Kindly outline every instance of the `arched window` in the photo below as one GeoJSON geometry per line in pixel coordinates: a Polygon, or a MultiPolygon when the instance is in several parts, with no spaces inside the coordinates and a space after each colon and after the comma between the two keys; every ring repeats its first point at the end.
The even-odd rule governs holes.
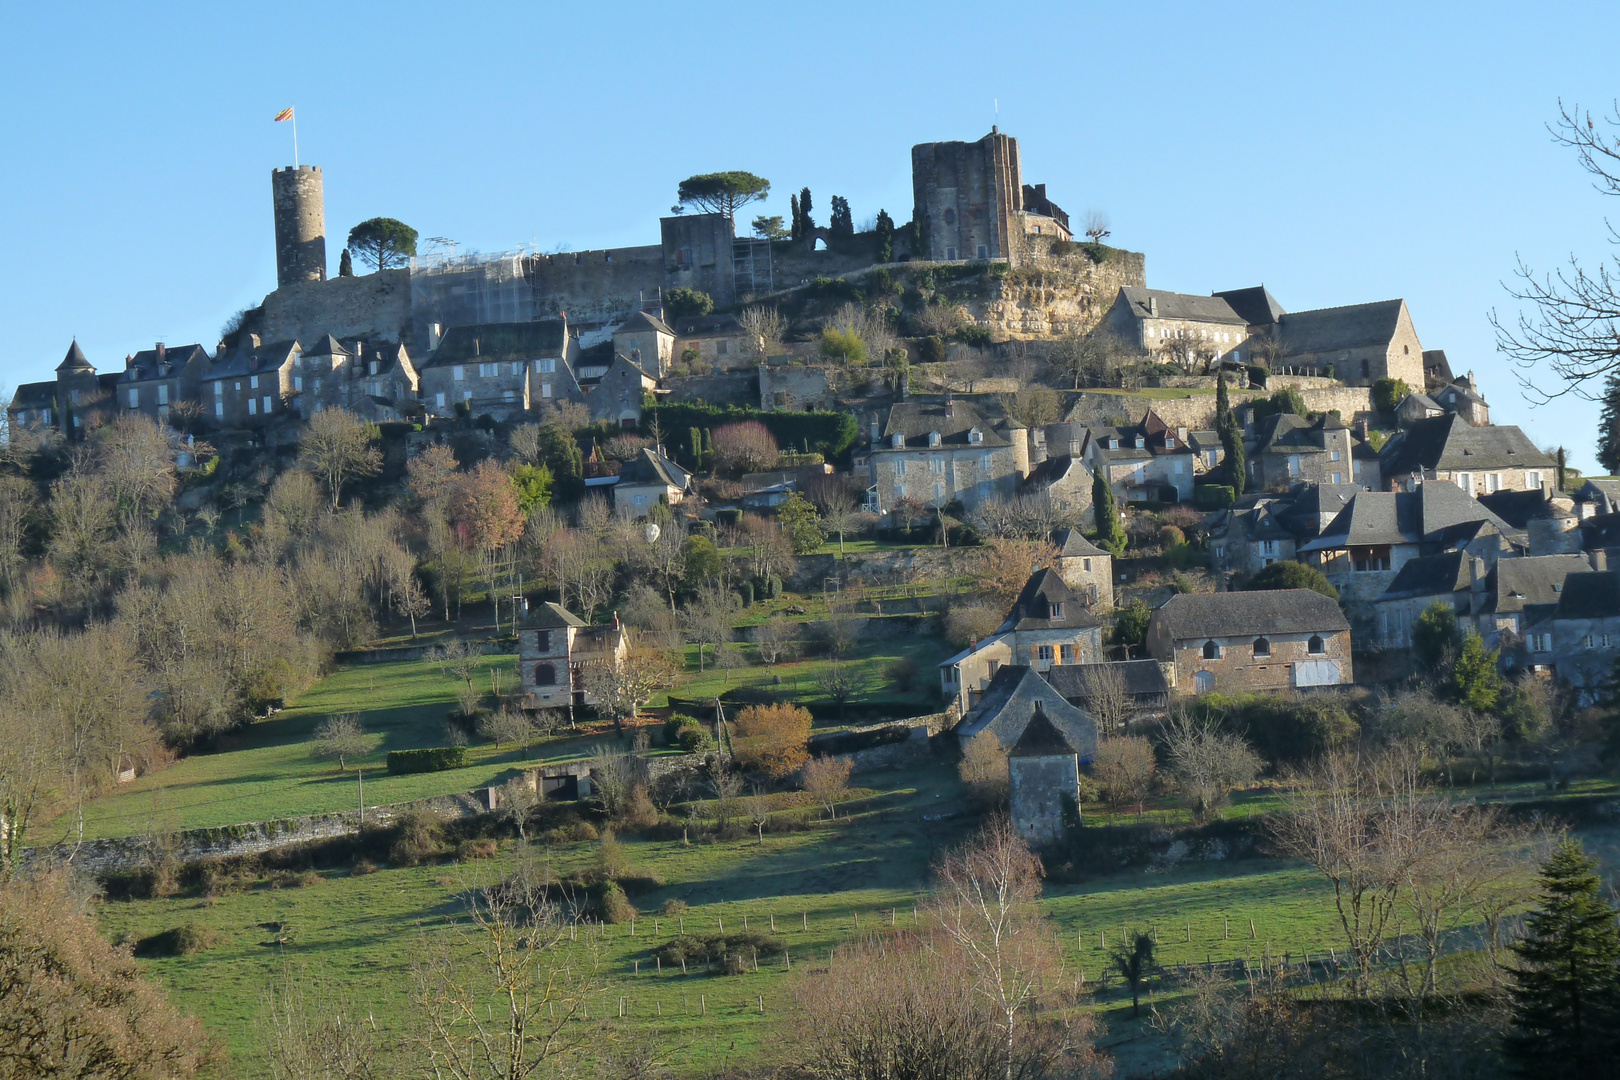
{"type": "Polygon", "coordinates": [[[1321,655],[1325,653],[1325,643],[1322,637],[1318,635],[1313,635],[1308,642],[1308,653],[1312,655],[1321,655]]]}
{"type": "Polygon", "coordinates": [[[1203,650],[1203,657],[1207,660],[1214,660],[1220,658],[1220,647],[1218,643],[1212,640],[1209,640],[1204,643],[1203,650]]]}
{"type": "Polygon", "coordinates": [[[1264,637],[1258,637],[1254,640],[1253,647],[1253,655],[1257,658],[1265,658],[1271,656],[1271,650],[1269,640],[1264,637]]]}
{"type": "Polygon", "coordinates": [[[951,225],[955,224],[957,215],[954,208],[947,208],[944,212],[944,220],[947,225],[951,225]]]}
{"type": "Polygon", "coordinates": [[[551,686],[556,685],[557,681],[555,665],[548,663],[537,664],[534,671],[534,681],[537,686],[551,686]]]}

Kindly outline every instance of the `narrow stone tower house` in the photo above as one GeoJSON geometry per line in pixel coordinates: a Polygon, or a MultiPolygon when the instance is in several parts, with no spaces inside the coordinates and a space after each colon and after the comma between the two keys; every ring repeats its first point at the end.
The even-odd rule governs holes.
{"type": "Polygon", "coordinates": [[[1011,819],[1018,832],[1033,845],[1048,843],[1058,838],[1064,827],[1064,814],[1069,801],[1079,808],[1079,752],[1047,716],[1041,702],[1036,700],[1032,717],[1008,755],[1011,819]]]}
{"type": "Polygon", "coordinates": [[[272,171],[272,184],[278,288],[301,282],[327,280],[322,169],[313,166],[281,167],[272,171]]]}

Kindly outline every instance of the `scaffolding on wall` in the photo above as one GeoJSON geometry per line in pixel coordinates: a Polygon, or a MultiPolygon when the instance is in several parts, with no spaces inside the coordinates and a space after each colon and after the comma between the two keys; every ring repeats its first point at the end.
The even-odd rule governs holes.
{"type": "Polygon", "coordinates": [[[757,238],[735,238],[733,242],[733,258],[734,296],[739,300],[751,296],[760,296],[774,291],[771,244],[769,240],[757,238]]]}
{"type": "Polygon", "coordinates": [[[412,260],[410,278],[412,319],[417,348],[430,349],[433,342],[432,327],[533,321],[538,315],[536,291],[524,268],[531,253],[525,249],[489,254],[473,253],[455,254],[452,244],[426,257],[412,260]]]}

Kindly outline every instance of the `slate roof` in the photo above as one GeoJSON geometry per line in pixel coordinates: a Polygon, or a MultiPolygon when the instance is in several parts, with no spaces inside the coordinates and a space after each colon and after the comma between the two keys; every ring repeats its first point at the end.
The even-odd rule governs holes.
{"type": "Polygon", "coordinates": [[[55,408],[56,398],[58,383],[54,380],[48,381],[18,384],[9,409],[24,409],[55,408]]]}
{"type": "Polygon", "coordinates": [[[663,454],[648,447],[643,447],[636,458],[624,466],[618,474],[621,483],[634,484],[663,484],[685,491],[690,484],[690,474],[663,454]]]}
{"type": "Polygon", "coordinates": [[[1137,319],[1151,318],[1206,322],[1228,325],[1248,326],[1247,321],[1221,296],[1203,296],[1135,287],[1123,287],[1120,292],[1130,314],[1137,319]],[[1150,315],[1150,300],[1157,306],[1150,315]]]}
{"type": "Polygon", "coordinates": [[[1620,478],[1608,477],[1593,477],[1587,479],[1575,496],[1582,501],[1604,501],[1610,507],[1620,506],[1620,478]],[[1591,488],[1592,492],[1587,492],[1586,488],[1591,488]]]}
{"type": "Polygon", "coordinates": [[[1469,580],[1466,552],[1448,551],[1443,553],[1415,558],[1406,563],[1378,599],[1387,600],[1425,596],[1448,596],[1459,589],[1467,588],[1469,580]]]}
{"type": "Polygon", "coordinates": [[[1407,429],[1392,436],[1379,455],[1383,475],[1392,477],[1432,470],[1449,471],[1506,468],[1553,469],[1555,464],[1516,426],[1473,427],[1453,413],[1415,421],[1407,429]]]}
{"type": "Polygon", "coordinates": [[[712,314],[701,316],[689,316],[674,320],[673,325],[677,336],[682,338],[736,336],[745,332],[736,316],[727,314],[712,314]]]}
{"type": "Polygon", "coordinates": [[[898,403],[891,407],[882,435],[882,443],[873,450],[890,449],[893,435],[902,435],[906,449],[927,448],[929,433],[940,433],[942,446],[959,446],[976,445],[988,448],[1008,446],[1008,440],[992,429],[974,406],[961,401],[946,401],[937,403],[921,402],[898,403]],[[982,442],[970,445],[969,434],[975,427],[983,436],[982,442]]]}
{"type": "Polygon", "coordinates": [[[1350,625],[1336,602],[1317,592],[1305,589],[1291,589],[1197,594],[1178,594],[1153,613],[1152,620],[1163,625],[1169,638],[1176,641],[1262,634],[1279,634],[1347,631],[1350,625]]]}
{"type": "Polygon", "coordinates": [[[1500,559],[1488,577],[1488,585],[1495,598],[1495,610],[1499,613],[1511,613],[1534,607],[1558,604],[1567,588],[1566,582],[1570,575],[1586,575],[1591,566],[1582,554],[1562,554],[1519,558],[1500,559]]]}
{"type": "Polygon", "coordinates": [[[567,627],[582,628],[588,626],[585,622],[557,603],[547,601],[531,612],[523,621],[523,627],[533,629],[563,628],[567,627]]]}
{"type": "Polygon", "coordinates": [[[421,366],[426,367],[481,362],[520,361],[529,359],[563,357],[566,348],[567,324],[566,318],[547,318],[526,322],[466,325],[449,327],[434,354],[421,366]]]}
{"type": "Polygon", "coordinates": [[[1055,457],[1050,457],[1033,467],[1024,481],[1024,486],[1030,488],[1045,487],[1066,477],[1077,465],[1084,468],[1078,459],[1067,454],[1055,457]]]}
{"type": "Polygon", "coordinates": [[[1405,300],[1395,300],[1287,313],[1278,322],[1278,334],[1286,355],[1324,352],[1388,344],[1395,332],[1405,300]]]}
{"type": "Polygon", "coordinates": [[[1561,619],[1596,619],[1620,616],[1620,571],[1587,571],[1568,575],[1558,601],[1555,617],[1561,619]]]}
{"type": "Polygon", "coordinates": [[[1089,760],[1095,753],[1097,742],[1096,725],[1084,710],[1072,704],[1030,667],[1021,665],[1003,665],[998,669],[977,705],[964,716],[954,730],[957,735],[974,738],[989,730],[1005,747],[1015,746],[1035,712],[1035,703],[1039,702],[1047,718],[1062,734],[1082,760],[1089,760]]]}
{"type": "Polygon", "coordinates": [[[75,338],[72,342],[63,360],[56,368],[57,373],[69,373],[89,371],[94,371],[93,366],[89,363],[75,338]]]}
{"type": "Polygon", "coordinates": [[[1564,513],[1542,490],[1502,490],[1477,496],[1477,501],[1515,529],[1527,529],[1529,521],[1564,513]]]}
{"type": "Polygon", "coordinates": [[[1459,401],[1470,403],[1485,404],[1485,399],[1463,380],[1457,380],[1452,383],[1434,395],[1436,400],[1445,399],[1445,404],[1449,406],[1459,401]]]}
{"type": "Polygon", "coordinates": [[[1284,309],[1262,284],[1254,287],[1214,292],[1215,297],[1225,300],[1232,309],[1250,325],[1269,325],[1277,323],[1284,314],[1284,309]]]}
{"type": "Polygon", "coordinates": [[[209,358],[205,349],[199,344],[191,344],[165,349],[161,364],[156,349],[140,350],[130,356],[126,361],[126,369],[122,376],[124,381],[138,381],[172,376],[195,358],[200,358],[205,364],[209,358]]]}
{"type": "Polygon", "coordinates": [[[675,336],[675,331],[659,318],[645,311],[638,311],[631,314],[629,318],[615,328],[614,333],[638,333],[653,331],[670,336],[675,336]]]}
{"type": "Polygon", "coordinates": [[[1454,378],[1444,350],[1426,350],[1421,353],[1426,381],[1431,383],[1440,382],[1450,384],[1454,378]]]}
{"type": "Polygon", "coordinates": [[[1043,757],[1076,755],[1076,749],[1066,736],[1055,726],[1047,715],[1041,700],[1036,700],[1029,722],[1025,725],[1023,733],[1009,751],[1009,757],[1043,757]]]}
{"type": "Polygon", "coordinates": [[[1510,525],[1455,485],[1444,481],[1433,481],[1422,484],[1413,492],[1359,492],[1323,531],[1321,537],[1299,548],[1301,552],[1336,549],[1353,546],[1418,543],[1430,538],[1438,540],[1444,530],[1456,525],[1484,521],[1506,534],[1516,531],[1510,525]]]}
{"type": "Polygon", "coordinates": [[[1317,517],[1317,524],[1308,531],[1315,533],[1327,525],[1364,489],[1358,484],[1317,484],[1311,483],[1300,486],[1285,516],[1292,519],[1308,516],[1317,517]]]}
{"type": "Polygon", "coordinates": [[[304,350],[304,355],[333,356],[345,356],[354,355],[353,351],[346,347],[329,333],[324,335],[310,347],[304,350]]]}
{"type": "Polygon", "coordinates": [[[1441,413],[1445,411],[1435,400],[1426,394],[1418,392],[1412,392],[1397,406],[1397,412],[1405,412],[1410,411],[1408,407],[1413,406],[1419,407],[1424,410],[1425,416],[1441,413]]]}
{"type": "Polygon", "coordinates": [[[1265,417],[1258,425],[1255,453],[1299,454],[1304,453],[1326,453],[1326,432],[1344,430],[1344,425],[1331,414],[1324,414],[1312,420],[1289,413],[1281,413],[1265,417]]]}
{"type": "Polygon", "coordinates": [[[1049,684],[1071,702],[1082,702],[1093,693],[1089,681],[1093,674],[1106,670],[1116,672],[1121,676],[1126,693],[1134,696],[1165,695],[1171,691],[1159,661],[1150,659],[1117,662],[1053,666],[1043,675],[1049,684]]]}
{"type": "Polygon", "coordinates": [[[1620,546],[1620,513],[1598,514],[1581,521],[1579,526],[1582,533],[1582,546],[1584,550],[1593,550],[1620,546]]]}
{"type": "Polygon", "coordinates": [[[1026,582],[997,632],[1084,628],[1102,626],[1101,620],[1086,611],[1084,600],[1067,585],[1056,571],[1048,567],[1036,571],[1026,582]],[[1049,614],[1053,605],[1063,605],[1063,617],[1054,619],[1049,614]]]}
{"type": "Polygon", "coordinates": [[[1079,529],[1067,528],[1056,531],[1053,537],[1053,544],[1057,547],[1060,557],[1108,556],[1109,553],[1099,548],[1086,538],[1079,529]]]}
{"type": "Polygon", "coordinates": [[[1086,452],[1095,454],[1105,461],[1130,461],[1165,455],[1188,454],[1194,452],[1187,440],[1181,438],[1179,430],[1170,426],[1150,408],[1140,423],[1123,427],[1096,427],[1087,430],[1086,452]],[[1120,445],[1115,449],[1109,449],[1107,443],[1110,438],[1118,439],[1120,445]],[[1142,437],[1144,445],[1139,448],[1134,444],[1138,436],[1142,437]],[[1168,438],[1173,445],[1167,447],[1164,442],[1168,438]]]}
{"type": "Polygon", "coordinates": [[[292,358],[295,351],[301,351],[298,342],[290,340],[263,344],[256,347],[249,345],[240,347],[216,358],[213,367],[202,377],[204,382],[275,371],[292,358]]]}

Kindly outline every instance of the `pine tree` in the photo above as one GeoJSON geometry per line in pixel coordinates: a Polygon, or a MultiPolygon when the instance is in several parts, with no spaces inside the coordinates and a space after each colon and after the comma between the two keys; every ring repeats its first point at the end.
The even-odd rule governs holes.
{"type": "Polygon", "coordinates": [[[888,263],[893,261],[893,251],[894,223],[891,216],[887,214],[886,210],[880,209],[877,216],[875,229],[876,247],[876,262],[881,263],[888,263]]]}
{"type": "Polygon", "coordinates": [[[1620,474],[1620,374],[1613,374],[1606,380],[1599,423],[1597,458],[1609,475],[1620,474]]]}
{"type": "Polygon", "coordinates": [[[339,273],[339,277],[350,277],[354,276],[352,261],[352,255],[350,249],[346,247],[342,251],[340,256],[339,273]]]}
{"type": "Polygon", "coordinates": [[[1615,1024],[1620,985],[1620,934],[1613,909],[1601,896],[1595,860],[1586,855],[1578,841],[1566,838],[1541,869],[1541,906],[1527,917],[1527,937],[1514,947],[1521,962],[1512,972],[1515,1030],[1505,1038],[1505,1051],[1524,1075],[1547,1078],[1612,1076],[1620,1037],[1615,1024]]]}
{"type": "Polygon", "coordinates": [[[1117,555],[1124,549],[1125,537],[1119,522],[1114,495],[1106,477],[1106,464],[1093,475],[1093,510],[1096,527],[1096,543],[1117,555]]]}
{"type": "Polygon", "coordinates": [[[797,241],[802,237],[802,218],[798,195],[790,195],[790,240],[797,241]]]}

